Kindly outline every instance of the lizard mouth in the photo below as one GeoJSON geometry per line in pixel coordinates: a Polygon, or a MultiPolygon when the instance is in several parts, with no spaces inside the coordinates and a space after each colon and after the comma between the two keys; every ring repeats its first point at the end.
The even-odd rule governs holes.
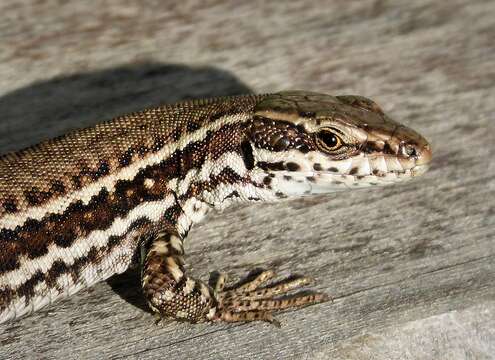
{"type": "Polygon", "coordinates": [[[300,161],[298,167],[298,171],[291,171],[289,166],[284,170],[271,173],[275,187],[288,196],[299,196],[337,192],[353,189],[367,188],[371,186],[382,186],[406,181],[423,174],[427,171],[431,157],[431,153],[419,158],[402,159],[395,156],[376,155],[369,156],[364,154],[345,161],[324,163],[321,158],[319,163],[306,162],[300,161]]]}

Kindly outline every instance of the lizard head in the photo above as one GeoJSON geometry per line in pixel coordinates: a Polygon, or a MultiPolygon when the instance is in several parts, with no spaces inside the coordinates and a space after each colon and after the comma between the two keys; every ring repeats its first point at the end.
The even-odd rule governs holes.
{"type": "Polygon", "coordinates": [[[248,125],[247,133],[252,149],[254,161],[254,170],[263,177],[262,181],[276,192],[279,197],[332,192],[347,189],[389,184],[412,178],[425,172],[431,159],[431,150],[427,141],[418,133],[388,118],[376,103],[366,98],[358,96],[335,96],[299,91],[287,91],[271,95],[256,105],[252,122],[248,125]]]}

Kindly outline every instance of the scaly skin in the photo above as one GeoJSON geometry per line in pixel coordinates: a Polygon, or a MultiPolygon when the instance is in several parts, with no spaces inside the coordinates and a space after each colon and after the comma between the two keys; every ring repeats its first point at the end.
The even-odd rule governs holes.
{"type": "Polygon", "coordinates": [[[127,115],[91,128],[81,130],[18,152],[5,155],[0,159],[0,322],[19,317],[125,270],[136,261],[141,262],[143,292],[151,308],[161,316],[194,322],[263,320],[275,322],[272,311],[312,304],[328,300],[325,294],[284,296],[287,292],[307,284],[310,278],[304,277],[266,285],[274,274],[268,270],[246,284],[225,289],[223,277],[211,288],[187,275],[184,266],[183,241],[192,224],[200,220],[210,208],[222,209],[235,202],[269,201],[392,183],[412,178],[425,172],[431,157],[430,147],[422,136],[388,118],[375,103],[363,97],[351,96],[334,96],[298,91],[289,91],[274,94],[243,96],[186,102],[127,115]]]}

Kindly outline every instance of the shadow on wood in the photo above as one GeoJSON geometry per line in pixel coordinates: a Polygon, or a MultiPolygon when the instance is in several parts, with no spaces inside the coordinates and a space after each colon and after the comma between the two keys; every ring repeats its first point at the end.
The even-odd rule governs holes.
{"type": "Polygon", "coordinates": [[[69,76],[58,77],[48,81],[38,82],[0,97],[0,113],[2,117],[0,124],[0,149],[2,153],[19,149],[62,134],[74,129],[91,126],[124,114],[163,104],[173,103],[186,99],[224,96],[251,93],[250,89],[229,72],[212,67],[202,67],[194,68],[183,65],[148,63],[116,67],[94,72],[73,74],[69,76]]]}

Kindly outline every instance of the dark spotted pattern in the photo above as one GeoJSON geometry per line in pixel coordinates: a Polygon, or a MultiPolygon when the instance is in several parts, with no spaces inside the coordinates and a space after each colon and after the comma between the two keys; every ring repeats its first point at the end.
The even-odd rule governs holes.
{"type": "Polygon", "coordinates": [[[354,175],[358,173],[359,169],[360,168],[354,167],[349,171],[349,175],[354,175]]]}
{"type": "Polygon", "coordinates": [[[268,186],[269,185],[271,184],[272,180],[272,178],[268,176],[266,176],[265,178],[264,176],[263,183],[268,186]]]}
{"type": "Polygon", "coordinates": [[[248,134],[254,145],[259,148],[277,152],[290,150],[291,149],[296,149],[304,153],[315,149],[314,141],[310,135],[301,127],[286,121],[275,121],[259,116],[255,116],[248,128],[248,134]]]}
{"type": "Polygon", "coordinates": [[[18,209],[16,201],[12,199],[6,199],[3,204],[3,206],[6,212],[9,213],[13,213],[17,212],[17,208],[18,209]]]}
{"type": "Polygon", "coordinates": [[[288,162],[287,164],[286,162],[286,166],[287,170],[295,172],[296,171],[300,170],[300,166],[296,163],[292,162],[288,162]]]}

